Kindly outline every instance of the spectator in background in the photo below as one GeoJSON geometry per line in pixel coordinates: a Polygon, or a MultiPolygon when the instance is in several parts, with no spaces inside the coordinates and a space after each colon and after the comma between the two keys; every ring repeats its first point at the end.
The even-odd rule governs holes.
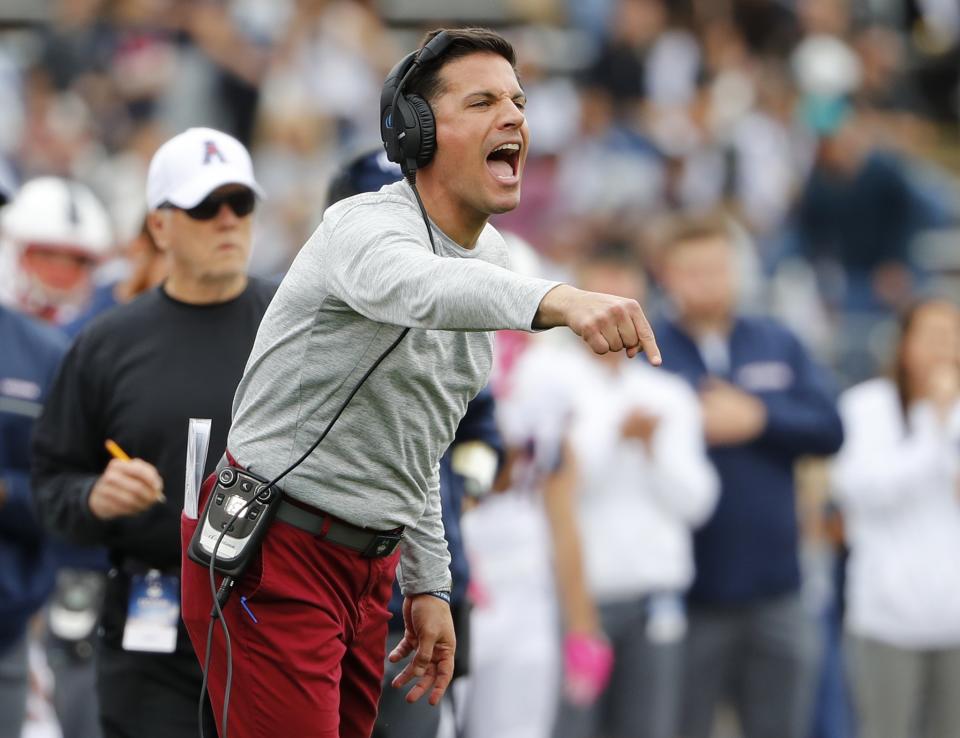
{"type": "Polygon", "coordinates": [[[861,735],[870,738],[946,738],[957,735],[960,724],[960,563],[960,453],[960,311],[952,301],[932,299],[920,302],[904,314],[891,377],[875,378],[850,389],[841,396],[840,407],[847,437],[833,468],[833,487],[845,519],[850,551],[848,574],[846,627],[851,644],[851,664],[861,735]]]}
{"type": "Polygon", "coordinates": [[[629,212],[649,212],[660,203],[664,183],[661,157],[653,145],[634,130],[622,124],[615,115],[615,100],[609,91],[595,84],[585,84],[579,89],[580,101],[579,129],[573,142],[560,153],[556,171],[556,206],[561,216],[575,215],[582,218],[618,218],[629,212]]]}
{"type": "MultiPolygon", "coordinates": [[[[18,305],[60,326],[72,338],[96,314],[158,283],[163,261],[145,228],[128,249],[132,262],[132,272],[123,282],[93,289],[93,274],[97,265],[108,252],[110,231],[107,213],[84,185],[48,176],[28,182],[5,218],[10,261],[14,261],[9,288],[18,305]]],[[[57,568],[56,586],[48,606],[47,658],[54,675],[54,704],[66,738],[96,738],[100,735],[94,672],[95,631],[109,564],[103,547],[71,545],[56,537],[52,542],[57,568]]]]}
{"type": "MultiPolygon", "coordinates": [[[[770,253],[782,231],[783,224],[792,206],[796,189],[801,182],[802,168],[792,125],[794,125],[790,81],[782,66],[774,61],[767,61],[757,69],[750,88],[756,97],[755,103],[730,125],[730,152],[733,170],[729,172],[731,187],[740,216],[758,240],[758,256],[765,262],[770,262],[770,253]]],[[[724,87],[717,83],[712,91],[716,99],[723,100],[724,87]]],[[[738,80],[733,74],[727,74],[727,80],[738,80]]]]}
{"type": "MultiPolygon", "coordinates": [[[[30,497],[30,463],[29,444],[32,427],[66,347],[66,340],[51,328],[0,305],[0,465],[0,738],[20,738],[25,715],[28,689],[27,623],[32,614],[42,606],[53,587],[55,566],[52,550],[46,545],[44,533],[35,518],[30,497]]],[[[9,200],[9,194],[0,182],[0,209],[9,200]]]]}
{"type": "MultiPolygon", "coordinates": [[[[93,275],[98,264],[106,257],[112,244],[111,222],[101,203],[84,184],[54,177],[41,177],[27,182],[3,215],[4,251],[10,271],[6,274],[8,294],[14,305],[63,329],[76,324],[90,308],[94,294],[93,275]]],[[[94,659],[95,631],[108,563],[102,546],[75,546],[55,537],[51,541],[57,569],[55,589],[49,603],[46,641],[47,659],[54,675],[54,704],[66,738],[99,738],[95,689],[94,659]]]]}
{"type": "Polygon", "coordinates": [[[887,312],[898,307],[908,296],[912,285],[910,243],[923,224],[919,201],[904,165],[894,154],[876,149],[860,124],[852,106],[842,98],[809,98],[804,102],[807,119],[819,137],[814,166],[798,203],[796,215],[801,247],[812,261],[832,261],[841,268],[843,280],[839,294],[827,295],[829,301],[846,310],[887,312]]]}
{"type": "Polygon", "coordinates": [[[805,114],[819,136],[814,165],[796,206],[795,219],[800,249],[817,270],[825,304],[839,314],[835,344],[839,372],[849,383],[874,375],[880,360],[873,350],[874,328],[906,304],[923,275],[919,272],[910,247],[920,230],[937,224],[938,215],[913,182],[906,161],[894,153],[877,148],[855,109],[843,98],[812,98],[804,100],[805,114]]]}
{"type": "MultiPolygon", "coordinates": [[[[852,40],[861,66],[861,85],[855,96],[858,101],[874,110],[878,115],[904,116],[917,116],[924,112],[924,104],[908,75],[904,57],[906,50],[902,38],[893,28],[875,23],[858,31],[852,40]]],[[[890,143],[904,145],[910,142],[892,139],[890,143]]],[[[911,133],[901,127],[902,132],[911,133]]]]}
{"type": "MultiPolygon", "coordinates": [[[[717,477],[706,456],[697,398],[681,379],[614,354],[591,355],[578,345],[546,345],[533,365],[534,373],[519,371],[515,379],[521,397],[551,392],[565,419],[560,464],[544,483],[544,502],[553,535],[553,553],[564,620],[565,689],[553,735],[559,738],[584,738],[601,735],[616,738],[674,738],[677,732],[682,685],[683,643],[686,630],[683,597],[693,577],[691,528],[703,522],[711,511],[718,491],[717,477]],[[543,366],[564,367],[562,372],[543,373],[543,366]]],[[[643,300],[644,280],[625,248],[611,245],[592,255],[579,272],[581,288],[643,300]]]]}
{"type": "MultiPolygon", "coordinates": [[[[560,666],[554,574],[550,562],[550,536],[542,506],[541,482],[556,465],[557,434],[562,426],[559,408],[550,395],[540,392],[531,395],[512,381],[528,354],[545,355],[534,348],[557,338],[555,332],[532,334],[519,331],[498,331],[495,338],[494,365],[490,380],[496,397],[497,419],[507,450],[493,492],[464,513],[461,526],[471,568],[471,633],[470,678],[462,691],[455,692],[463,714],[463,735],[472,738],[548,738],[556,716],[557,683],[560,666]]],[[[529,244],[514,234],[504,234],[510,249],[511,266],[521,274],[544,277],[543,263],[529,244]]],[[[529,370],[531,376],[548,376],[554,367],[540,365],[540,370],[529,370]]]]}
{"type": "Polygon", "coordinates": [[[246,149],[235,139],[214,129],[192,128],[166,142],[153,157],[147,181],[148,228],[166,257],[169,275],[162,286],[103,314],[82,331],[68,353],[37,426],[34,442],[34,493],[44,524],[73,543],[106,545],[114,568],[108,580],[99,637],[97,674],[100,720],[105,737],[195,735],[198,731],[197,705],[201,689],[201,672],[179,616],[180,541],[177,527],[182,506],[188,420],[192,417],[212,419],[208,473],[225,447],[233,394],[274,287],[246,276],[257,185],[246,149]],[[174,616],[166,623],[154,624],[147,637],[138,629],[133,604],[143,597],[174,616]],[[103,445],[109,437],[135,458],[111,460],[103,445]]]}
{"type": "Polygon", "coordinates": [[[608,32],[588,73],[589,79],[596,85],[602,86],[616,102],[618,117],[633,115],[649,91],[646,70],[647,56],[666,26],[668,18],[668,10],[664,0],[617,0],[613,5],[608,32]]]}
{"type": "Polygon", "coordinates": [[[369,114],[377,106],[383,78],[393,64],[398,51],[394,40],[373,3],[333,0],[322,2],[299,2],[288,28],[282,51],[275,60],[268,77],[269,86],[281,85],[296,93],[304,115],[329,121],[337,132],[334,142],[348,147],[377,138],[376,117],[369,114]]]}
{"type": "Polygon", "coordinates": [[[65,325],[86,309],[93,290],[92,271],[113,245],[109,215],[86,185],[55,177],[40,177],[26,183],[2,214],[2,240],[0,244],[0,301],[29,314],[59,325],[65,325]]]}
{"type": "Polygon", "coordinates": [[[55,565],[54,554],[35,518],[30,497],[30,463],[29,444],[32,427],[66,347],[66,340],[53,329],[0,305],[0,418],[0,738],[19,738],[25,715],[28,686],[27,643],[27,620],[43,605],[53,588],[55,565]]]}
{"type": "Polygon", "coordinates": [[[731,693],[746,738],[806,738],[817,658],[814,625],[802,602],[793,465],[799,456],[832,454],[841,446],[842,430],[828,378],[793,335],[770,319],[738,314],[733,249],[726,228],[717,222],[692,220],[679,222],[662,257],[662,279],[672,309],[656,328],[668,369],[678,373],[699,393],[706,440],[722,486],[715,514],[693,538],[696,574],[689,596],[689,631],[681,734],[687,738],[708,738],[718,702],[731,693]]]}
{"type": "MultiPolygon", "coordinates": [[[[93,293],[93,272],[112,246],[111,225],[107,211],[87,187],[79,183],[55,177],[40,177],[26,183],[4,213],[0,250],[0,292],[10,305],[62,328],[78,319],[89,307],[93,293]]],[[[51,547],[57,571],[55,588],[48,604],[47,660],[54,674],[53,700],[66,738],[98,738],[93,664],[95,627],[107,568],[106,554],[101,547],[75,547],[53,537],[51,547]]]]}

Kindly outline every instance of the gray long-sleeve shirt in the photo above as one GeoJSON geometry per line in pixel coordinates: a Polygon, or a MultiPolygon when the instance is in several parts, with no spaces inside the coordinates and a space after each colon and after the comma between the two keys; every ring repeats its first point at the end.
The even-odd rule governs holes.
{"type": "Polygon", "coordinates": [[[349,198],[331,207],[292,265],[264,317],[236,395],[228,448],[239,462],[264,477],[274,478],[311,446],[366,371],[408,325],[410,332],[367,380],[320,446],[280,484],[287,494],[356,525],[377,529],[408,526],[401,557],[400,580],[404,595],[450,587],[449,562],[440,514],[438,465],[469,402],[485,384],[492,364],[492,329],[530,329],[541,299],[557,283],[520,276],[508,270],[507,244],[492,226],[487,225],[473,249],[464,249],[433,227],[438,254],[434,256],[412,189],[402,181],[376,192],[349,198]]]}

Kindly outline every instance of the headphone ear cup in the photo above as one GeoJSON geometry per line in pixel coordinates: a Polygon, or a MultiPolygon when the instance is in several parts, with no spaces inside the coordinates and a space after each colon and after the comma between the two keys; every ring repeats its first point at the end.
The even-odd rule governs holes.
{"type": "Polygon", "coordinates": [[[408,95],[404,98],[410,105],[415,114],[419,131],[419,145],[416,157],[418,169],[430,163],[436,150],[436,129],[435,118],[429,103],[419,95],[408,95]]]}

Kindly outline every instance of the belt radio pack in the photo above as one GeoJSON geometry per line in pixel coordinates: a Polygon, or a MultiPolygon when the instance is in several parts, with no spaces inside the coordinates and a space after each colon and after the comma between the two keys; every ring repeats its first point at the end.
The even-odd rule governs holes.
{"type": "Polygon", "coordinates": [[[209,495],[201,517],[202,522],[191,539],[188,554],[192,561],[208,567],[212,560],[214,570],[228,577],[239,578],[260,545],[281,501],[281,495],[278,489],[251,472],[233,467],[225,467],[218,472],[215,485],[209,495]]]}

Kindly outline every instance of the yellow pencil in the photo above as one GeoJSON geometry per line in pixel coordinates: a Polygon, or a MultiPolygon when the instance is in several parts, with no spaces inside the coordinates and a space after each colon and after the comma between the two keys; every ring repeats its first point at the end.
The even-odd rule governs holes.
{"type": "MultiPolygon", "coordinates": [[[[111,439],[107,439],[104,444],[109,453],[115,458],[125,461],[131,460],[131,458],[116,442],[111,439]]],[[[158,500],[162,502],[166,501],[165,496],[161,490],[158,490],[157,495],[158,500]]]]}
{"type": "Polygon", "coordinates": [[[131,458],[116,442],[111,439],[107,439],[104,444],[106,449],[111,455],[114,458],[126,461],[132,460],[131,458]]]}

